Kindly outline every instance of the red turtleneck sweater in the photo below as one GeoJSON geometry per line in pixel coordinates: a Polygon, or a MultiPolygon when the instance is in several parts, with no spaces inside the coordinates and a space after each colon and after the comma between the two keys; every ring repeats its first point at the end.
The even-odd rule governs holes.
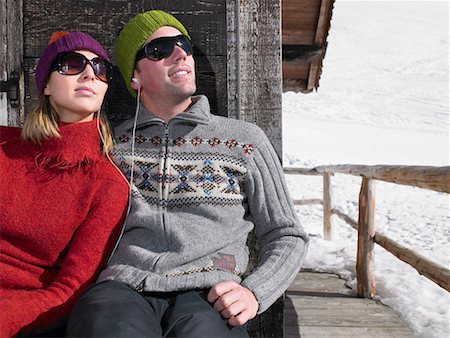
{"type": "Polygon", "coordinates": [[[67,316],[78,297],[95,279],[108,258],[117,239],[126,211],[128,196],[128,186],[117,170],[99,151],[100,142],[95,119],[91,122],[60,125],[61,138],[45,140],[41,148],[19,139],[19,128],[0,128],[0,337],[11,336],[20,332],[36,332],[57,326],[67,316]]]}

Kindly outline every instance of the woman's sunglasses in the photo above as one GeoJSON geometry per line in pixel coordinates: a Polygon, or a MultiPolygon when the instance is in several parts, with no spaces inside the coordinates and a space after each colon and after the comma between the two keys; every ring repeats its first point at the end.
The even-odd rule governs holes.
{"type": "Polygon", "coordinates": [[[146,44],[137,52],[135,61],[137,62],[145,57],[153,61],[158,61],[168,57],[173,53],[175,46],[179,46],[181,48],[189,55],[193,55],[192,47],[189,38],[184,35],[179,35],[174,37],[163,37],[157,38],[152,40],[146,44]]]}
{"type": "Polygon", "coordinates": [[[82,73],[85,69],[88,64],[91,65],[92,68],[96,77],[100,80],[107,83],[111,81],[113,72],[113,67],[111,63],[104,59],[99,57],[95,57],[91,60],[87,59],[84,55],[76,52],[67,52],[65,53],[60,53],[54,61],[51,68],[51,72],[56,70],[57,72],[63,75],[76,75],[82,73]]]}

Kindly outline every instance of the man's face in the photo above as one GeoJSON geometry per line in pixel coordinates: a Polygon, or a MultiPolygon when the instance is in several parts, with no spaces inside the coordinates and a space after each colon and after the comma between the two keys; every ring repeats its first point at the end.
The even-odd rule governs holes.
{"type": "MultiPolygon", "coordinates": [[[[195,73],[195,63],[192,55],[188,55],[181,47],[175,46],[171,55],[158,61],[153,61],[147,58],[144,58],[138,61],[134,75],[139,81],[141,86],[141,99],[144,103],[148,100],[153,101],[153,100],[164,101],[170,104],[177,104],[191,97],[196,92],[195,73]]],[[[147,39],[146,43],[154,39],[161,37],[168,37],[180,35],[182,33],[174,27],[165,26],[160,28],[156,31],[147,39]]]]}

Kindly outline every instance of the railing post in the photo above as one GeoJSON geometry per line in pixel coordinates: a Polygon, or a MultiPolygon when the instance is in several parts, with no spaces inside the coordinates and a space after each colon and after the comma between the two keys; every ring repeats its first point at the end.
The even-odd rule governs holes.
{"type": "Polygon", "coordinates": [[[324,173],[323,176],[323,235],[325,240],[331,240],[333,237],[333,229],[331,220],[332,212],[332,198],[331,177],[331,173],[324,173]]]}
{"type": "Polygon", "coordinates": [[[374,242],[375,230],[374,219],[375,201],[373,181],[363,176],[359,198],[358,238],[357,259],[356,265],[357,285],[357,296],[366,298],[375,296],[375,285],[373,268],[374,256],[374,242]]]}

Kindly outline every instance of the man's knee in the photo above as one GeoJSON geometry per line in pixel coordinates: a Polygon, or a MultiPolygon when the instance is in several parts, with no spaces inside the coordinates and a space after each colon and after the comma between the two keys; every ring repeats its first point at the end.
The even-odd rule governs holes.
{"type": "Polygon", "coordinates": [[[177,298],[176,303],[172,309],[167,314],[166,320],[170,324],[165,331],[168,337],[245,337],[249,337],[245,327],[232,327],[227,322],[209,303],[194,292],[181,295],[177,298]]]}
{"type": "Polygon", "coordinates": [[[147,335],[148,332],[152,330],[149,323],[153,315],[152,309],[141,295],[125,284],[113,281],[108,281],[97,284],[93,286],[85,292],[75,306],[69,318],[67,326],[67,336],[72,337],[102,337],[112,336],[122,337],[137,336],[141,334],[147,335]]]}

